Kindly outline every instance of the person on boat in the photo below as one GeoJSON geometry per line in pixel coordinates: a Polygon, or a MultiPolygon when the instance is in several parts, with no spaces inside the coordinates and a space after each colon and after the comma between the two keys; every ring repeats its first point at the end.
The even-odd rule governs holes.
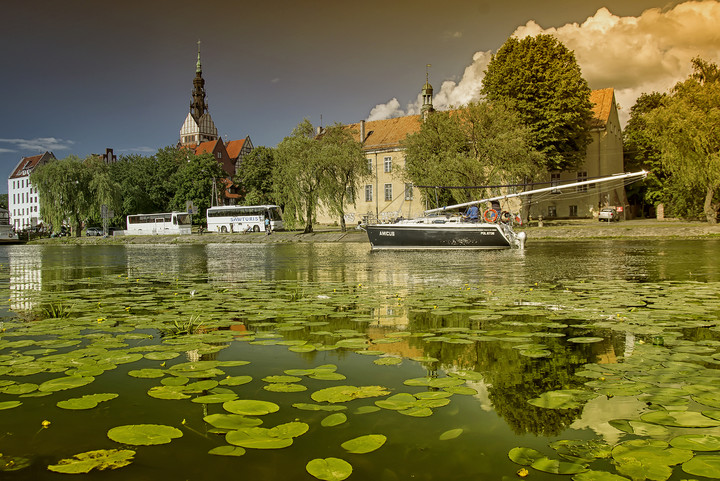
{"type": "Polygon", "coordinates": [[[473,205],[468,208],[465,214],[466,219],[472,222],[477,222],[479,215],[479,210],[477,206],[473,205]]]}

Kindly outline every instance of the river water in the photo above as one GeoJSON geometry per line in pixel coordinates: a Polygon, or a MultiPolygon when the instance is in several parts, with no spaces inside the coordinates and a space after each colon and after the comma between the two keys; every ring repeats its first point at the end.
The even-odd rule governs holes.
{"type": "MultiPolygon", "coordinates": [[[[690,388],[667,401],[656,390],[683,385],[681,379],[658,381],[625,374],[617,367],[637,362],[661,362],[660,350],[679,364],[694,363],[705,377],[686,384],[703,385],[718,381],[720,239],[647,240],[612,239],[585,241],[535,241],[522,251],[371,252],[367,244],[346,243],[64,246],[0,246],[0,286],[4,291],[0,339],[0,473],[3,479],[60,479],[47,467],[87,451],[121,449],[136,451],[130,465],[80,475],[87,479],[314,479],[305,466],[312,459],[339,458],[352,465],[351,479],[384,480],[429,479],[511,479],[521,467],[507,455],[515,447],[530,447],[549,457],[600,471],[618,474],[606,456],[580,462],[568,453],[567,443],[600,443],[611,448],[636,437],[645,438],[646,431],[624,432],[613,419],[638,421],[648,411],[682,405],[701,412],[690,388]],[[273,402],[279,411],[259,416],[265,428],[303,422],[307,430],[281,449],[255,449],[251,441],[242,457],[208,454],[214,448],[237,444],[206,416],[237,413],[227,401],[235,398],[273,402]],[[112,438],[111,428],[144,424],[170,426],[183,436],[158,445],[112,438]],[[384,445],[366,455],[347,451],[341,443],[368,434],[385,436],[384,445]],[[542,406],[544,393],[569,389],[586,392],[566,406],[542,406]],[[154,388],[208,381],[196,390],[187,387],[178,400],[148,395],[154,388]],[[101,393],[117,395],[87,409],[61,407],[60,402],[101,393]],[[340,385],[355,388],[346,400],[322,399],[321,390],[340,385]],[[46,382],[71,376],[84,378],[77,386],[55,388],[46,382]],[[335,411],[347,415],[340,425],[321,421],[335,411]],[[181,369],[186,363],[205,362],[186,368],[201,371],[195,378],[181,369]],[[631,392],[615,391],[621,383],[642,386],[631,392]],[[220,381],[244,376],[252,379],[242,385],[220,381]],[[597,387],[597,378],[617,380],[613,386],[597,387]],[[297,372],[323,366],[323,376],[297,372]],[[374,395],[362,386],[386,390],[374,395]]],[[[649,438],[669,441],[689,428],[664,424],[649,438]]],[[[530,469],[533,479],[561,479],[540,464],[530,469]]],[[[669,365],[646,365],[644,369],[668,376],[669,365]]],[[[717,426],[704,426],[701,433],[720,436],[717,426]]],[[[688,477],[677,464],[670,479],[688,477]]]]}

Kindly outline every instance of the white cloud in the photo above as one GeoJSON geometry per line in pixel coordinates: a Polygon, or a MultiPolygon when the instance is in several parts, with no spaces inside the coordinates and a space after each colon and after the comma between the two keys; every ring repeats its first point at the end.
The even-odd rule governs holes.
{"type": "Polygon", "coordinates": [[[68,150],[74,143],[73,141],[49,137],[44,138],[24,139],[4,139],[0,138],[0,144],[9,144],[13,147],[5,148],[0,148],[0,152],[18,152],[31,154],[37,152],[68,150]]]}
{"type": "Polygon", "coordinates": [[[384,104],[379,104],[374,107],[371,111],[367,120],[370,121],[375,120],[392,118],[407,115],[404,111],[400,109],[400,104],[396,97],[384,104]]]}
{"type": "MultiPolygon", "coordinates": [[[[626,121],[631,107],[642,93],[665,91],[688,76],[691,70],[691,59],[696,56],[715,63],[720,62],[720,37],[717,26],[720,22],[720,2],[715,0],[685,2],[669,9],[656,8],[647,10],[637,17],[618,17],[603,7],[582,23],[567,24],[560,27],[543,28],[532,20],[517,28],[512,35],[519,38],[541,34],[552,34],[573,52],[591,89],[611,87],[615,88],[616,98],[621,107],[621,120],[626,121]]],[[[444,81],[434,97],[434,107],[441,110],[480,99],[479,89],[492,52],[476,52],[459,82],[444,81]]],[[[397,108],[390,116],[407,115],[419,112],[421,101],[419,96],[405,111],[400,110],[397,98],[392,101],[397,108]]],[[[379,105],[370,112],[377,120],[383,112],[390,112],[389,103],[379,105]]]]}

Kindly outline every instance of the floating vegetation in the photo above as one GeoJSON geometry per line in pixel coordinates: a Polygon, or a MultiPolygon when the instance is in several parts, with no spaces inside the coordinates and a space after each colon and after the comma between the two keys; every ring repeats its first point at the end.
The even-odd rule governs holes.
{"type": "MultiPolygon", "coordinates": [[[[439,478],[447,465],[462,466],[466,478],[481,477],[459,451],[430,462],[408,452],[450,448],[455,442],[504,450],[505,473],[534,472],[572,476],[573,480],[667,479],[681,474],[718,479],[720,435],[720,283],[557,282],[551,285],[512,286],[417,286],[412,289],[327,282],[249,281],[223,285],[194,277],[114,276],[63,283],[63,295],[38,293],[37,305],[73,306],[33,321],[7,320],[0,335],[0,421],[14,439],[51,434],[67,443],[42,469],[75,474],[130,465],[126,471],[147,469],[131,463],[136,453],[122,447],[171,453],[166,445],[181,437],[182,451],[226,457],[216,462],[243,462],[261,479],[258,450],[279,450],[292,461],[286,478],[294,478],[303,468],[316,479],[377,478],[410,479],[413,469],[431,470],[439,478]],[[514,446],[518,438],[492,437],[506,431],[555,439],[545,449],[514,446]],[[31,432],[25,435],[18,421],[49,406],[53,409],[52,425],[40,426],[33,414],[31,432]],[[103,448],[110,440],[121,446],[78,454],[76,435],[103,448]],[[122,425],[110,428],[85,422],[92,409],[122,425]],[[507,423],[511,429],[475,429],[485,423],[507,423]],[[599,435],[593,440],[576,432],[589,426],[599,435]],[[78,421],[83,434],[62,431],[78,421]],[[383,475],[374,466],[388,467],[383,475]]],[[[0,459],[23,471],[35,461],[25,461],[0,437],[0,459]]]]}

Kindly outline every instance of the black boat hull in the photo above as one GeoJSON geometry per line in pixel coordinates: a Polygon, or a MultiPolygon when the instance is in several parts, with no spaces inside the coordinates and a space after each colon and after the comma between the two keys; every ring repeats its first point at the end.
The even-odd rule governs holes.
{"type": "Polygon", "coordinates": [[[369,240],[373,249],[507,249],[513,246],[512,231],[499,224],[483,223],[469,223],[445,224],[415,224],[407,223],[367,225],[366,228],[369,240]]]}

